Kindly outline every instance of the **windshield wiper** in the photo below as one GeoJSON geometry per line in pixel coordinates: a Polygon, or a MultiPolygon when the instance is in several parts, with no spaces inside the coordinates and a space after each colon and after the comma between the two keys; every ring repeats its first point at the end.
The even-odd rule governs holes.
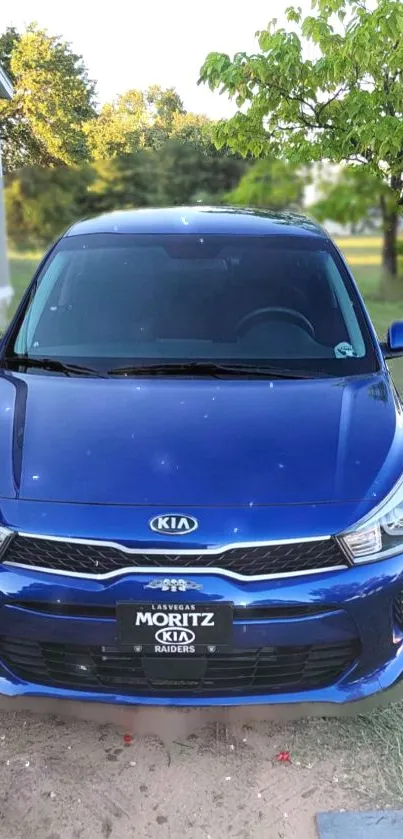
{"type": "Polygon", "coordinates": [[[33,367],[45,370],[59,372],[66,375],[80,375],[101,377],[104,378],[104,374],[94,368],[73,364],[63,362],[57,359],[25,356],[21,355],[22,356],[6,357],[3,361],[6,365],[12,367],[16,366],[25,368],[29,367],[33,367]]]}
{"type": "Polygon", "coordinates": [[[107,371],[110,376],[164,375],[186,375],[190,374],[203,376],[224,377],[229,375],[240,376],[254,376],[266,378],[291,379],[306,379],[328,377],[329,374],[316,371],[296,370],[278,367],[261,366],[253,364],[241,363],[226,363],[194,360],[183,362],[161,362],[131,365],[111,369],[107,371]]]}

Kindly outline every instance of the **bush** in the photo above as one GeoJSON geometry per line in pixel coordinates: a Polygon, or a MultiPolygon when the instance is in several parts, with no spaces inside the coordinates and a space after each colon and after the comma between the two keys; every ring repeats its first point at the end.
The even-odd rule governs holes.
{"type": "Polygon", "coordinates": [[[87,196],[88,188],[95,176],[90,166],[76,167],[42,168],[38,167],[26,168],[6,178],[5,199],[9,239],[12,246],[28,248],[47,245],[78,217],[87,213],[87,196]]]}
{"type": "Polygon", "coordinates": [[[10,245],[20,248],[47,245],[77,219],[116,209],[135,207],[187,204],[193,203],[201,196],[217,203],[221,203],[223,194],[234,188],[245,168],[245,163],[233,157],[210,157],[201,150],[172,139],[156,151],[145,150],[120,157],[75,167],[46,168],[28,167],[7,176],[5,195],[10,245]]]}

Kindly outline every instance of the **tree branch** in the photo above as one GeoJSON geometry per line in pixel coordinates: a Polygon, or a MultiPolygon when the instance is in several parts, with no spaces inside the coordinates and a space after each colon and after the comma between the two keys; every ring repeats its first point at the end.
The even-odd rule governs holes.
{"type": "Polygon", "coordinates": [[[348,90],[348,86],[344,85],[331,97],[325,102],[320,104],[316,110],[315,108],[315,113],[317,117],[321,115],[322,111],[338,98],[340,94],[348,90]]]}

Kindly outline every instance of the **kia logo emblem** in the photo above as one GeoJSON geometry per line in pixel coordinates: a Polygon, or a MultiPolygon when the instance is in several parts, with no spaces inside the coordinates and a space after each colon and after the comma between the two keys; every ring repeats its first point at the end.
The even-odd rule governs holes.
{"type": "Polygon", "coordinates": [[[192,630],[181,628],[176,629],[162,628],[155,633],[156,642],[163,644],[191,644],[195,639],[195,634],[192,630]]]}
{"type": "Polygon", "coordinates": [[[172,514],[166,514],[154,517],[149,522],[150,528],[155,532],[167,535],[185,535],[192,532],[198,528],[198,520],[192,516],[172,514]]]}

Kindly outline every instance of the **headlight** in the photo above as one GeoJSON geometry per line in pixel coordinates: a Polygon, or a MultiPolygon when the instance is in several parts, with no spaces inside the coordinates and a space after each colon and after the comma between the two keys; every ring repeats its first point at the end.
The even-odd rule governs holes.
{"type": "Polygon", "coordinates": [[[403,477],[385,499],[367,516],[351,529],[339,537],[347,552],[355,563],[374,561],[390,556],[403,550],[403,477]]]}

